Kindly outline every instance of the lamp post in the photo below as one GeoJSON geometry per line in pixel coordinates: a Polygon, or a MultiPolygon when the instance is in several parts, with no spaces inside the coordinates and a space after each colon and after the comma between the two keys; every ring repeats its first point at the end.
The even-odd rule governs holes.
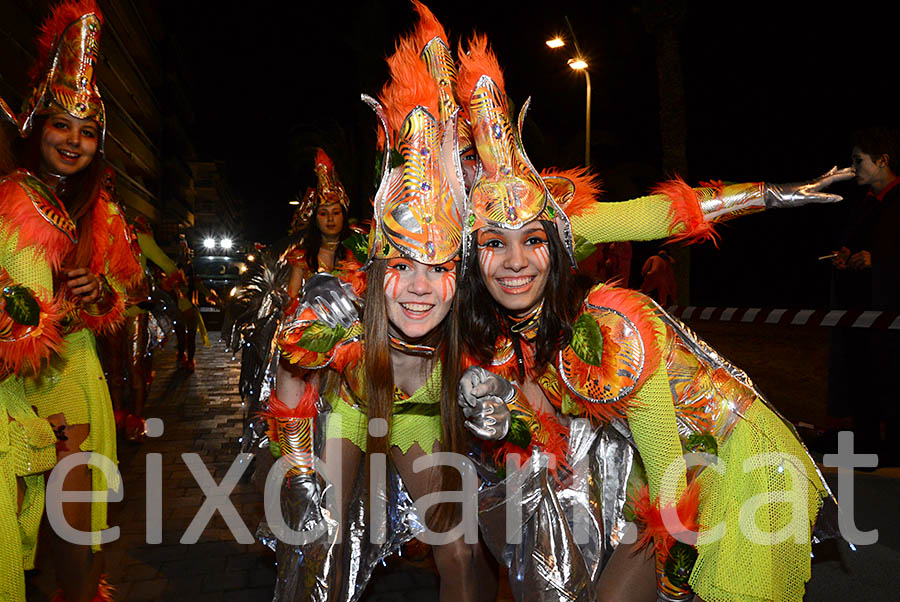
{"type": "Polygon", "coordinates": [[[591,82],[589,72],[587,68],[587,64],[583,59],[577,58],[573,58],[568,60],[568,65],[574,70],[580,71],[584,73],[586,84],[586,98],[585,121],[585,167],[590,166],[590,152],[591,108],[591,82]]]}
{"type": "MultiPolygon", "coordinates": [[[[585,131],[585,158],[584,162],[586,167],[590,166],[590,135],[591,95],[591,84],[588,66],[578,46],[574,31],[567,17],[565,19],[570,31],[577,55],[567,61],[568,66],[576,71],[582,71],[585,77],[586,88],[585,131]]],[[[556,49],[565,46],[565,41],[559,36],[545,42],[550,49],[556,49]]]]}

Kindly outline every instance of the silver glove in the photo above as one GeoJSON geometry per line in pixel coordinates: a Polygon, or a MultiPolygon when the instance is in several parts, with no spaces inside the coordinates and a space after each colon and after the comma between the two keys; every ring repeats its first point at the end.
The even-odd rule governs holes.
{"type": "Polygon", "coordinates": [[[481,439],[494,440],[502,440],[509,432],[511,416],[507,403],[513,399],[516,393],[515,386],[504,378],[477,366],[472,366],[465,371],[460,380],[458,395],[458,402],[467,419],[463,425],[481,439]]]}
{"type": "Polygon", "coordinates": [[[333,329],[339,324],[344,328],[348,328],[360,319],[355,303],[358,299],[351,285],[328,273],[317,273],[309,278],[303,288],[300,304],[300,311],[308,307],[314,311],[318,319],[333,329]]]}
{"type": "Polygon", "coordinates": [[[839,169],[835,166],[822,176],[806,182],[786,184],[764,184],[764,197],[766,208],[786,208],[797,207],[811,203],[830,203],[842,201],[841,195],[820,192],[825,188],[835,183],[853,178],[856,174],[852,168],[839,169]]]}

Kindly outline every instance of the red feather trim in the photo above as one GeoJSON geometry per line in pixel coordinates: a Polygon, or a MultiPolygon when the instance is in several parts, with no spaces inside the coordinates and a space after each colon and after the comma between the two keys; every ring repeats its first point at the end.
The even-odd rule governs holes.
{"type": "Polygon", "coordinates": [[[399,131],[407,115],[418,105],[428,109],[434,117],[438,119],[438,107],[439,91],[436,83],[429,73],[425,64],[420,58],[414,42],[411,38],[401,38],[397,43],[394,54],[387,59],[391,78],[382,90],[380,99],[386,111],[389,128],[392,135],[399,131]]]}
{"type": "Polygon", "coordinates": [[[43,255],[54,273],[58,271],[64,258],[74,246],[64,233],[50,223],[36,208],[24,189],[26,172],[18,171],[0,180],[0,217],[5,237],[15,233],[17,237],[15,252],[31,247],[43,255]]]}
{"type": "MultiPolygon", "coordinates": [[[[675,505],[667,504],[665,511],[659,507],[659,499],[650,501],[648,485],[641,487],[631,499],[634,508],[635,520],[639,527],[638,549],[652,545],[665,556],[676,540],[676,534],[682,542],[696,545],[697,533],[701,527],[698,523],[700,496],[699,482],[694,481],[688,485],[675,505]],[[674,523],[676,516],[683,529],[679,531],[671,532],[665,522],[674,523]],[[664,521],[663,513],[667,516],[664,521]]],[[[678,526],[672,523],[673,528],[678,526]]]]}
{"type": "Polygon", "coordinates": [[[556,199],[568,217],[578,216],[595,204],[603,193],[601,179],[587,167],[580,167],[567,170],[552,168],[542,170],[540,174],[542,178],[549,176],[563,177],[572,181],[574,185],[574,194],[570,200],[556,199]]]}
{"type": "MultiPolygon", "coordinates": [[[[39,373],[42,363],[60,350],[63,344],[62,335],[60,331],[60,321],[66,313],[58,298],[45,299],[33,293],[34,298],[39,305],[39,324],[33,327],[24,326],[13,321],[5,311],[0,313],[0,362],[3,368],[0,372],[9,372],[20,376],[26,364],[35,373],[39,373]]],[[[0,289],[13,283],[5,270],[0,266],[0,289]]]]}
{"type": "Polygon", "coordinates": [[[316,165],[323,165],[328,171],[333,170],[334,166],[332,159],[328,155],[322,148],[318,148],[315,160],[316,165]]]}
{"type": "Polygon", "coordinates": [[[85,326],[98,335],[109,334],[116,331],[123,323],[126,306],[124,296],[115,291],[110,290],[107,294],[112,295],[112,299],[107,302],[111,304],[110,310],[102,315],[92,315],[83,309],[79,309],[78,314],[79,319],[85,326]]]}
{"type": "Polygon", "coordinates": [[[160,284],[163,289],[164,290],[171,293],[179,286],[187,286],[186,277],[182,270],[179,269],[163,278],[160,284]]]}
{"type": "MultiPolygon", "coordinates": [[[[94,598],[92,598],[91,602],[114,602],[115,587],[108,583],[106,575],[102,575],[99,582],[97,592],[94,598]]],[[[58,589],[51,602],[68,602],[61,590],[58,589]]]]}
{"type": "Polygon", "coordinates": [[[367,281],[366,272],[361,271],[361,264],[355,259],[345,258],[337,262],[335,266],[335,274],[341,280],[350,284],[353,288],[354,292],[359,298],[363,298],[365,294],[367,281]]]}
{"type": "Polygon", "coordinates": [[[90,12],[96,14],[102,25],[104,18],[95,0],[71,0],[57,5],[41,26],[36,42],[37,58],[28,73],[32,86],[38,85],[48,69],[58,38],[68,26],[90,12]]]}
{"type": "Polygon", "coordinates": [[[419,18],[412,36],[414,40],[416,49],[421,53],[427,43],[436,37],[447,43],[447,36],[443,27],[428,7],[418,0],[412,0],[413,6],[418,14],[419,18]]]}
{"type": "Polygon", "coordinates": [[[347,367],[358,364],[362,359],[364,351],[363,346],[358,340],[340,345],[335,349],[333,358],[330,367],[339,372],[343,372],[347,367]]]}
{"type": "MultiPolygon", "coordinates": [[[[613,309],[621,313],[633,322],[640,335],[644,348],[645,355],[643,368],[635,386],[635,390],[639,389],[650,375],[657,369],[661,358],[661,351],[657,342],[657,337],[660,333],[656,323],[658,319],[655,314],[654,306],[650,298],[639,292],[603,284],[600,284],[589,292],[586,301],[594,305],[613,309]]],[[[601,363],[606,363],[608,350],[604,347],[601,363]]],[[[612,405],[616,404],[588,404],[595,406],[612,405]]]]}
{"type": "Polygon", "coordinates": [[[91,269],[96,273],[104,274],[109,278],[126,287],[138,283],[143,277],[143,272],[138,259],[134,255],[130,242],[130,234],[127,223],[116,204],[102,193],[93,210],[90,224],[93,247],[91,269]]]}
{"type": "Polygon", "coordinates": [[[318,386],[312,382],[315,379],[305,379],[305,390],[298,403],[294,408],[289,407],[277,397],[274,392],[271,393],[268,402],[268,410],[260,412],[260,416],[273,419],[298,418],[301,419],[316,418],[318,411],[316,404],[319,394],[318,386]]]}
{"type": "Polygon", "coordinates": [[[672,202],[669,212],[670,224],[669,231],[674,234],[670,237],[670,242],[685,242],[689,244],[710,240],[715,243],[717,235],[711,222],[707,222],[701,209],[698,195],[684,180],[677,176],[672,180],[661,183],[654,188],[653,194],[661,194],[669,198],[672,202]]]}
{"type": "Polygon", "coordinates": [[[502,71],[495,55],[489,47],[487,37],[483,35],[476,35],[469,41],[467,50],[463,52],[461,48],[458,52],[458,58],[460,63],[458,87],[460,97],[464,106],[468,106],[469,100],[481,75],[488,75],[505,94],[505,85],[502,71]]]}

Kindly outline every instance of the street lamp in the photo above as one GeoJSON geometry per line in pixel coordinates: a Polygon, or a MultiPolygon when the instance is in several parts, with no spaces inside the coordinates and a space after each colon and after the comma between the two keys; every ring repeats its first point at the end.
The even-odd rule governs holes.
{"type": "MultiPolygon", "coordinates": [[[[591,85],[587,62],[584,60],[583,55],[578,47],[574,32],[567,16],[566,21],[571,33],[577,56],[569,59],[567,63],[572,70],[580,71],[584,73],[586,84],[585,136],[585,167],[590,166],[590,125],[591,103],[591,85]]],[[[546,41],[547,46],[553,49],[563,47],[565,43],[560,36],[554,38],[546,41]]]]}

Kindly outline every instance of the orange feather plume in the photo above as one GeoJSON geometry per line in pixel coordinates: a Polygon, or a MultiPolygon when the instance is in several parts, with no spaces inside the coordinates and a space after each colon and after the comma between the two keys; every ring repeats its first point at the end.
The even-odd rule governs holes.
{"type": "Polygon", "coordinates": [[[316,404],[319,394],[318,384],[314,382],[314,378],[305,379],[305,387],[304,392],[296,406],[292,408],[288,406],[283,402],[272,392],[268,400],[268,410],[259,413],[260,416],[273,419],[298,418],[316,418],[318,411],[316,404]]]}
{"type": "Polygon", "coordinates": [[[574,183],[574,192],[573,197],[563,203],[561,199],[556,199],[567,216],[571,217],[580,215],[595,204],[603,194],[602,183],[598,176],[587,167],[580,167],[564,170],[554,168],[545,169],[540,172],[541,177],[553,176],[566,178],[574,183]]]}
{"type": "Polygon", "coordinates": [[[654,188],[653,194],[661,194],[667,196],[672,202],[669,212],[670,224],[669,231],[675,233],[670,238],[670,242],[682,242],[693,243],[711,240],[715,243],[717,236],[711,222],[706,222],[700,206],[700,202],[697,193],[680,177],[676,176],[673,180],[661,183],[654,188]]]}
{"type": "Polygon", "coordinates": [[[424,49],[425,45],[437,36],[447,44],[447,36],[443,27],[428,7],[418,0],[412,0],[413,6],[419,16],[417,24],[412,36],[416,49],[420,52],[424,49]]]}
{"type": "Polygon", "coordinates": [[[468,105],[468,101],[477,84],[479,78],[483,75],[488,75],[501,90],[505,90],[505,85],[503,75],[495,54],[489,47],[487,36],[477,34],[469,41],[467,49],[464,53],[461,48],[458,52],[458,58],[460,63],[458,87],[463,105],[468,105]]]}
{"type": "Polygon", "coordinates": [[[0,221],[2,229],[10,233],[15,232],[17,236],[16,252],[27,247],[31,247],[42,254],[55,273],[62,263],[64,258],[73,248],[73,244],[61,230],[48,224],[48,220],[35,207],[26,189],[28,185],[25,182],[26,172],[18,171],[0,180],[0,196],[3,200],[0,204],[0,221]]]}
{"type": "Polygon", "coordinates": [[[398,40],[394,54],[387,59],[391,76],[391,80],[385,85],[380,95],[380,101],[384,105],[390,132],[395,133],[399,131],[404,120],[415,107],[422,106],[437,118],[439,93],[437,85],[430,75],[424,62],[420,58],[411,36],[398,40]]]}
{"type": "Polygon", "coordinates": [[[698,522],[700,499],[700,488],[698,482],[694,481],[688,485],[675,505],[668,504],[665,510],[668,514],[674,509],[676,514],[670,516],[668,522],[674,522],[675,515],[684,528],[684,531],[674,533],[670,532],[663,517],[664,510],[659,506],[659,499],[650,500],[648,487],[646,485],[640,488],[632,498],[636,523],[639,525],[639,538],[637,542],[637,549],[652,545],[665,556],[676,540],[674,535],[678,535],[681,540],[696,546],[696,534],[700,529],[698,522]]]}
{"type": "Polygon", "coordinates": [[[37,85],[43,77],[47,69],[58,38],[69,25],[83,16],[90,13],[96,14],[102,25],[103,16],[95,0],[71,0],[56,5],[49,16],[42,25],[36,42],[37,58],[28,74],[33,86],[37,85]]]}
{"type": "Polygon", "coordinates": [[[329,170],[333,169],[333,162],[331,159],[323,149],[319,148],[316,155],[315,163],[324,165],[329,170]]]}

